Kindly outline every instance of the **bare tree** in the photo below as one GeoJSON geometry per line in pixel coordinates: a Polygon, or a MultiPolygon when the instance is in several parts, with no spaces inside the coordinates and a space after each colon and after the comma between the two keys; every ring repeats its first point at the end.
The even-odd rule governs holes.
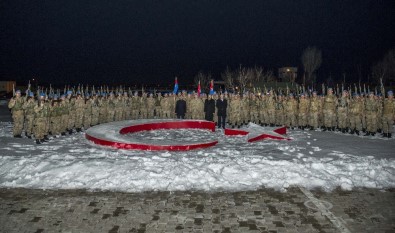
{"type": "Polygon", "coordinates": [[[394,78],[395,78],[395,49],[391,49],[393,50],[389,50],[382,60],[376,63],[372,68],[372,76],[379,84],[381,81],[385,84],[389,79],[394,78]]]}
{"type": "Polygon", "coordinates": [[[308,82],[312,81],[314,84],[315,80],[315,74],[314,76],[315,71],[319,68],[322,62],[322,54],[321,50],[320,50],[315,47],[309,47],[304,50],[304,51],[301,58],[304,68],[305,74],[304,72],[303,81],[303,85],[305,85],[307,81],[308,82]]]}
{"type": "Polygon", "coordinates": [[[264,68],[260,67],[255,66],[254,73],[255,73],[254,76],[254,80],[252,81],[259,82],[262,80],[263,76],[263,69],[264,68]]]}
{"type": "Polygon", "coordinates": [[[251,76],[249,70],[247,68],[243,68],[240,64],[238,71],[237,72],[237,81],[240,87],[240,91],[243,92],[246,90],[247,85],[249,82],[251,76]]]}
{"type": "Polygon", "coordinates": [[[266,70],[262,75],[262,79],[266,82],[271,82],[275,81],[275,77],[273,71],[271,70],[266,70]]]}
{"type": "Polygon", "coordinates": [[[204,73],[200,71],[194,78],[194,82],[197,88],[199,82],[199,80],[201,85],[201,89],[202,93],[203,93],[208,91],[209,85],[211,78],[211,74],[204,74],[204,73]]]}
{"type": "Polygon", "coordinates": [[[229,69],[229,67],[227,67],[225,71],[222,73],[221,74],[222,80],[223,80],[225,84],[224,84],[226,89],[229,90],[233,90],[235,87],[235,76],[234,72],[229,69]]]}

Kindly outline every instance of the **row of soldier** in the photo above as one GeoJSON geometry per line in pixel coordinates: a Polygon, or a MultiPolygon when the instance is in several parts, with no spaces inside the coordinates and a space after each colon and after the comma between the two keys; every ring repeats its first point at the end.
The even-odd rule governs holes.
{"type": "MultiPolygon", "coordinates": [[[[219,95],[203,95],[181,92],[177,95],[170,93],[156,95],[144,93],[140,95],[136,92],[132,94],[128,92],[109,92],[88,94],[79,92],[68,91],[62,96],[41,94],[35,98],[34,93],[28,92],[24,97],[19,90],[9,103],[13,118],[14,126],[13,132],[15,137],[21,137],[23,131],[30,139],[34,134],[37,144],[49,139],[48,135],[58,136],[80,131],[95,125],[114,121],[140,119],[161,118],[176,118],[175,107],[178,99],[184,99],[186,103],[185,119],[203,119],[218,122],[218,116],[212,108],[213,113],[207,114],[208,109],[205,105],[211,99],[217,100],[219,95]]],[[[391,137],[395,114],[395,103],[392,90],[388,92],[386,97],[376,95],[372,93],[361,95],[354,93],[351,97],[347,90],[339,96],[334,95],[333,90],[329,88],[327,94],[319,96],[315,91],[311,95],[301,94],[295,97],[292,93],[286,96],[278,95],[273,91],[263,94],[248,93],[241,95],[237,94],[225,93],[228,106],[226,112],[227,122],[230,128],[239,127],[250,122],[267,126],[284,125],[291,128],[311,129],[312,130],[320,128],[326,131],[333,131],[338,130],[344,133],[374,135],[378,132],[382,132],[384,137],[391,137]]]]}

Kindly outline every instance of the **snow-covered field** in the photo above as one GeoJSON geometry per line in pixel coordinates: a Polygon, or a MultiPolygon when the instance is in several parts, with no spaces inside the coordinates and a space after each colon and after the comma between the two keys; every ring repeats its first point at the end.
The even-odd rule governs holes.
{"type": "MultiPolygon", "coordinates": [[[[36,145],[31,138],[16,139],[12,137],[12,123],[0,121],[0,187],[17,187],[47,189],[74,189],[107,190],[134,192],[157,190],[204,190],[209,191],[232,190],[250,190],[264,187],[285,190],[291,186],[305,187],[309,189],[319,187],[329,192],[339,186],[344,189],[351,189],[355,187],[384,188],[395,187],[395,140],[376,137],[361,137],[339,133],[297,130],[289,132],[292,141],[281,141],[267,140],[248,144],[245,137],[225,137],[222,132],[215,132],[214,136],[219,138],[219,143],[212,148],[182,152],[133,151],[119,150],[98,146],[85,139],[83,132],[54,139],[42,145],[36,145]]],[[[138,138],[147,137],[151,140],[159,140],[163,137],[177,138],[182,137],[188,141],[201,139],[206,133],[194,133],[188,130],[168,131],[162,131],[139,133],[138,138]]]]}

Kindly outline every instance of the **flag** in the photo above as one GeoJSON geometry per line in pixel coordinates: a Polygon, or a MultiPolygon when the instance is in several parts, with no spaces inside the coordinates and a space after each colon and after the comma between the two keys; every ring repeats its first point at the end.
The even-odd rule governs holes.
{"type": "Polygon", "coordinates": [[[210,83],[210,90],[209,94],[212,95],[214,94],[214,87],[213,80],[211,80],[210,83]]]}
{"type": "Polygon", "coordinates": [[[200,97],[201,92],[201,88],[200,81],[199,79],[197,92],[199,97],[200,97]]]}
{"type": "Polygon", "coordinates": [[[175,81],[173,93],[176,94],[177,94],[178,88],[178,82],[177,77],[175,77],[175,81]]]}

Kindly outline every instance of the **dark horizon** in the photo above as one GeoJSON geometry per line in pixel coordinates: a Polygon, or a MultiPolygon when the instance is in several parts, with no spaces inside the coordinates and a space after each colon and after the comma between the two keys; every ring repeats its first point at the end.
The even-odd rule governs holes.
{"type": "Polygon", "coordinates": [[[174,76],[178,76],[181,82],[190,83],[199,71],[212,74],[213,78],[219,80],[222,72],[228,67],[235,69],[241,65],[245,67],[261,66],[277,73],[277,68],[284,66],[296,66],[302,71],[300,58],[304,49],[312,45],[322,50],[323,62],[317,73],[318,82],[324,82],[330,75],[335,81],[343,79],[344,72],[348,81],[358,80],[357,65],[362,67],[363,81],[366,81],[372,65],[383,57],[388,50],[394,48],[395,6],[394,1],[332,1],[328,0],[318,1],[313,0],[297,1],[287,0],[215,1],[184,1],[180,0],[160,1],[70,1],[28,2],[15,0],[3,3],[0,9],[1,20],[0,51],[0,80],[14,80],[27,83],[29,79],[35,78],[40,82],[62,84],[90,83],[94,84],[121,83],[127,84],[138,83],[173,83],[174,76]]]}

